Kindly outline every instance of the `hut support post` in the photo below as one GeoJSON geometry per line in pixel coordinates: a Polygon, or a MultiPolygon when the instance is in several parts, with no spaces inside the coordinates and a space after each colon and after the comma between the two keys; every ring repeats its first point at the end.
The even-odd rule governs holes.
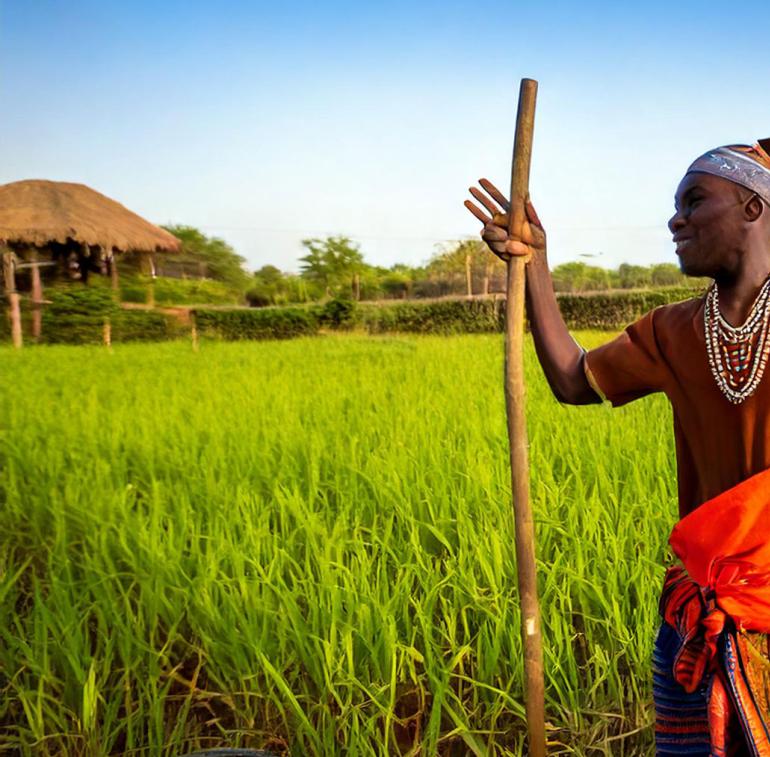
{"type": "Polygon", "coordinates": [[[117,259],[114,252],[108,250],[107,255],[109,263],[111,281],[112,290],[119,293],[119,274],[117,264],[117,259]]]}
{"type": "Polygon", "coordinates": [[[20,308],[20,297],[16,290],[15,277],[15,254],[6,248],[3,248],[2,258],[4,287],[9,305],[9,317],[11,324],[12,344],[17,349],[22,347],[22,334],[20,308]]]}
{"type": "Polygon", "coordinates": [[[151,308],[155,308],[155,277],[156,275],[153,257],[153,253],[143,253],[142,269],[145,274],[150,276],[150,282],[148,286],[146,303],[151,308]]]}
{"type": "Polygon", "coordinates": [[[32,296],[33,311],[32,316],[32,336],[35,341],[39,341],[42,333],[42,318],[43,294],[40,271],[37,248],[32,246],[29,252],[30,262],[32,263],[31,270],[32,296]]]}

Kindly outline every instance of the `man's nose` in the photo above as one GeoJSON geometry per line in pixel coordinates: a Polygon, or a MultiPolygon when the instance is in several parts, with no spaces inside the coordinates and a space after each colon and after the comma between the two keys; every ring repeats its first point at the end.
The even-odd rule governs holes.
{"type": "Polygon", "coordinates": [[[684,226],[686,222],[681,213],[678,210],[669,220],[667,225],[672,234],[684,226]]]}

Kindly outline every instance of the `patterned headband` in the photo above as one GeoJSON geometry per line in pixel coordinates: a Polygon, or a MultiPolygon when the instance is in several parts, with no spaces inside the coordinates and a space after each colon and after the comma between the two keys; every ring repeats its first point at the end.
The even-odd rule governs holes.
{"type": "Polygon", "coordinates": [[[770,204],[770,170],[744,153],[730,147],[723,146],[710,151],[697,158],[690,166],[685,173],[702,172],[724,178],[751,190],[761,197],[764,201],[770,204]]]}

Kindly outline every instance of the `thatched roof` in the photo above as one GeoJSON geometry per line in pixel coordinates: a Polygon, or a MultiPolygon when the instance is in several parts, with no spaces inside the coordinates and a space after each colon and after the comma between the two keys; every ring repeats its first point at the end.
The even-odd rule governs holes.
{"type": "Polygon", "coordinates": [[[31,245],[42,247],[53,242],[66,244],[69,239],[81,244],[125,252],[179,251],[180,243],[172,234],[150,223],[115,201],[82,184],[41,180],[26,180],[0,185],[0,243],[15,245],[31,245]]]}

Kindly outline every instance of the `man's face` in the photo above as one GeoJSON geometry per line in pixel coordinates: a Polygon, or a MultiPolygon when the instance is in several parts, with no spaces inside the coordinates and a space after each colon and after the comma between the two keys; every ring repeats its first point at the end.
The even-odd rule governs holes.
{"type": "Polygon", "coordinates": [[[745,232],[744,204],[752,194],[731,181],[704,173],[693,172],[685,176],[679,185],[675,197],[676,214],[667,222],[675,243],[681,269],[686,275],[716,277],[721,273],[730,272],[737,261],[736,251],[740,248],[745,232]]]}

